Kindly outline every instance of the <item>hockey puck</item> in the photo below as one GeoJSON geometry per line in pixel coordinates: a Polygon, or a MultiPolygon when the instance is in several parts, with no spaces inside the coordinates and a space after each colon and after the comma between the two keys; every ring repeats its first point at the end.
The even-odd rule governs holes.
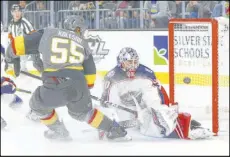
{"type": "Polygon", "coordinates": [[[186,85],[187,84],[191,83],[191,79],[189,77],[185,77],[183,81],[186,85]]]}

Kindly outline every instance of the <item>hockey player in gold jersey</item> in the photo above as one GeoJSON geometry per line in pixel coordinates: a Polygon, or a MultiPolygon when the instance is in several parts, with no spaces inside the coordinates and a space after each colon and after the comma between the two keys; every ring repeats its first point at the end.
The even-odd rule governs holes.
{"type": "Polygon", "coordinates": [[[44,69],[42,75],[43,85],[38,87],[34,92],[30,100],[29,104],[31,108],[40,118],[42,123],[46,125],[49,130],[44,133],[45,137],[52,139],[63,139],[70,138],[70,135],[63,122],[59,120],[58,115],[55,109],[62,106],[66,106],[68,108],[68,112],[70,116],[77,120],[86,122],[93,127],[100,130],[104,130],[107,134],[107,138],[111,140],[131,140],[124,128],[120,126],[117,122],[112,120],[96,109],[92,107],[89,88],[93,88],[96,77],[96,67],[90,50],[86,41],[83,36],[85,29],[83,18],[76,16],[70,16],[67,20],[66,18],[64,25],[65,29],[48,28],[37,31],[29,35],[15,37],[7,50],[6,57],[6,61],[12,62],[20,56],[25,55],[35,54],[38,52],[42,53],[42,57],[44,69]]]}

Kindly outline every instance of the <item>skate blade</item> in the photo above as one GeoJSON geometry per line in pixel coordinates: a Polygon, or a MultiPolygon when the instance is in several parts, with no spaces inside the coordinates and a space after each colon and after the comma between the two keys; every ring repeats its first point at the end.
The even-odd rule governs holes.
{"type": "Polygon", "coordinates": [[[56,136],[54,136],[48,135],[45,131],[44,133],[44,137],[47,139],[54,141],[72,141],[72,138],[69,136],[62,137],[58,136],[60,137],[56,136]]]}
{"type": "Polygon", "coordinates": [[[67,137],[59,138],[61,137],[56,138],[48,137],[45,136],[45,138],[49,140],[55,142],[59,142],[57,141],[62,142],[68,142],[73,141],[73,138],[69,136],[67,137]]]}
{"type": "Polygon", "coordinates": [[[52,139],[47,139],[53,142],[70,142],[74,140],[70,137],[66,137],[68,138],[60,138],[54,139],[56,138],[52,139]]]}
{"type": "Polygon", "coordinates": [[[17,111],[21,109],[22,105],[23,104],[20,104],[16,106],[10,106],[8,107],[15,111],[17,111]]]}
{"type": "Polygon", "coordinates": [[[130,136],[124,136],[126,137],[121,137],[113,139],[106,138],[108,139],[108,141],[113,142],[127,142],[132,141],[132,137],[130,136]]]}

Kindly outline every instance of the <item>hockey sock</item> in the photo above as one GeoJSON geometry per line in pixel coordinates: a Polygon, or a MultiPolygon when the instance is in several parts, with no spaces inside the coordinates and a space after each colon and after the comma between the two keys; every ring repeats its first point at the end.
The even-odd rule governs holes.
{"type": "Polygon", "coordinates": [[[93,113],[90,119],[89,118],[88,124],[95,128],[105,131],[109,131],[111,128],[112,123],[114,122],[105,115],[103,113],[96,109],[94,109],[93,113]]]}
{"type": "Polygon", "coordinates": [[[42,118],[41,121],[41,123],[45,124],[46,126],[50,126],[54,124],[58,121],[58,116],[56,112],[55,111],[54,109],[51,114],[49,114],[46,118],[42,118]]]}

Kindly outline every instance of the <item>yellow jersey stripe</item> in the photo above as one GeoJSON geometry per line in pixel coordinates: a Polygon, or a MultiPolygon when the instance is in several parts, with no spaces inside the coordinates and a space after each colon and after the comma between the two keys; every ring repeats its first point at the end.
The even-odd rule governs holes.
{"type": "Polygon", "coordinates": [[[18,36],[14,38],[14,42],[15,50],[16,52],[14,53],[18,56],[25,55],[25,50],[24,37],[22,36],[18,36]]]}
{"type": "MultiPolygon", "coordinates": [[[[68,69],[79,70],[83,70],[83,67],[81,66],[71,66],[67,67],[64,67],[64,69],[68,69]]],[[[50,72],[52,72],[60,70],[60,69],[47,68],[43,71],[50,72]]]]}

